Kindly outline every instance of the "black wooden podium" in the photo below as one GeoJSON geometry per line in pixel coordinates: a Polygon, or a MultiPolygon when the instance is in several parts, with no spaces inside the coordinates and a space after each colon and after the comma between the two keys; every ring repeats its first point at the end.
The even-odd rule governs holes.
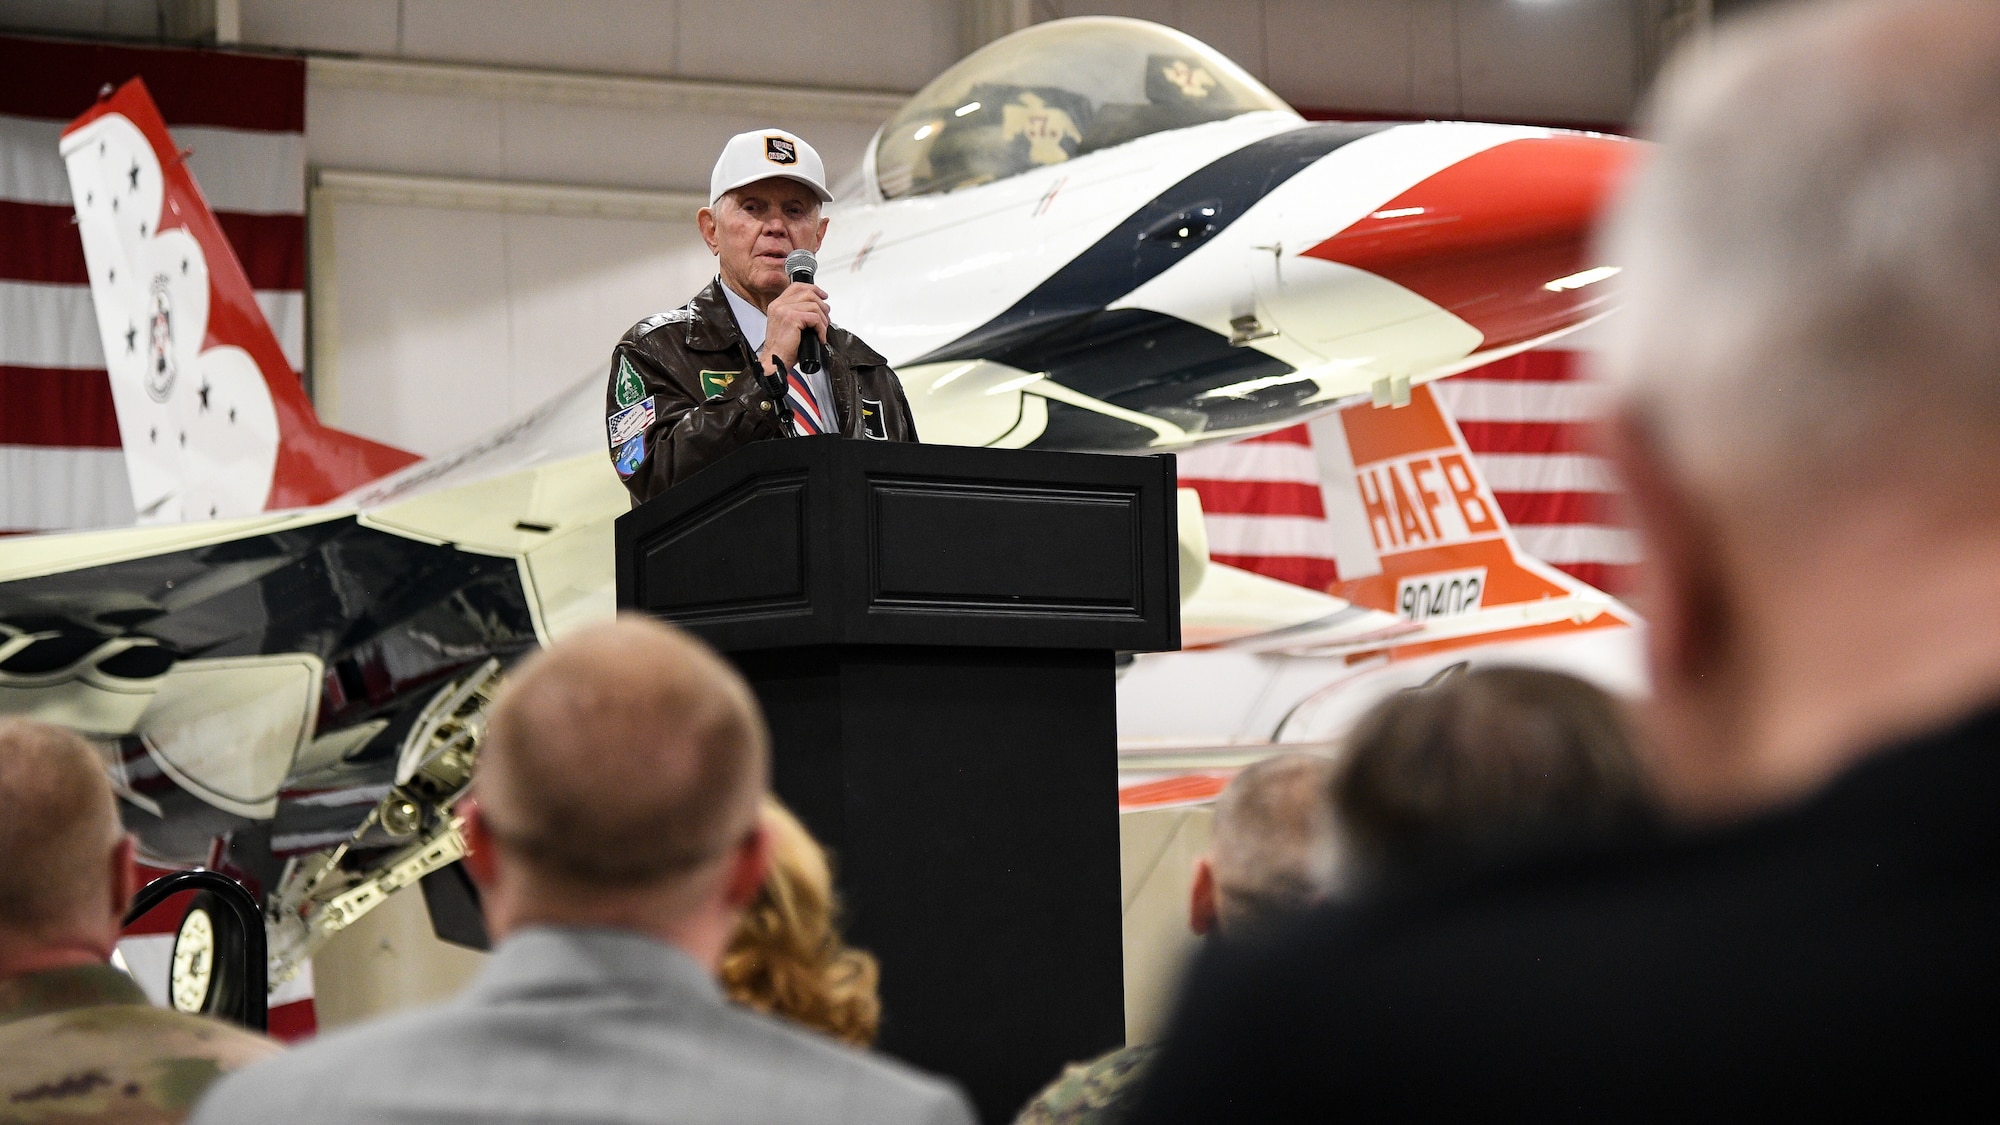
{"type": "Polygon", "coordinates": [[[686,626],[730,656],[759,693],[774,735],[774,788],[835,856],[850,940],[882,960],[883,1049],[964,1083],[987,1121],[1005,1121],[1063,1066],[1123,1042],[1121,903],[1116,798],[1114,653],[1180,647],[1174,460],[870,442],[829,436],[753,443],[616,521],[618,602],[686,626]]]}

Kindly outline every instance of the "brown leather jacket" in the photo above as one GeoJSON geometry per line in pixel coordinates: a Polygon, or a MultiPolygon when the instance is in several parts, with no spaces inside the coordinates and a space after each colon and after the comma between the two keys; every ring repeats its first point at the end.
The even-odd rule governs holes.
{"type": "MultiPolygon", "coordinates": [[[[610,458],[636,503],[644,502],[748,442],[786,436],[773,403],[763,393],[755,376],[755,359],[730,312],[718,278],[680,309],[648,318],[631,328],[613,350],[606,401],[610,458]]],[[[837,325],[830,332],[827,368],[840,433],[846,437],[915,442],[918,438],[900,382],[883,357],[837,325]]]]}

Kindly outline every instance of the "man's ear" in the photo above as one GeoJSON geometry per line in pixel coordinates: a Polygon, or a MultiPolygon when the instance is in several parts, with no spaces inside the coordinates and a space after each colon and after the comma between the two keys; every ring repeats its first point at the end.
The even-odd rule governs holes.
{"type": "Polygon", "coordinates": [[[495,883],[494,857],[495,843],[491,830],[476,799],[466,798],[458,803],[458,811],[464,819],[461,834],[467,849],[463,862],[474,883],[484,890],[495,883]]]}
{"type": "Polygon", "coordinates": [[[732,910],[745,910],[756,900],[769,873],[771,842],[768,826],[761,819],[730,854],[724,886],[725,903],[732,910]]]}
{"type": "Polygon", "coordinates": [[[140,887],[140,880],[135,855],[135,845],[132,835],[124,834],[113,848],[110,857],[109,885],[111,890],[111,906],[117,926],[122,929],[123,919],[140,887]]]}
{"type": "Polygon", "coordinates": [[[1211,859],[1207,856],[1203,856],[1194,861],[1189,906],[1189,927],[1196,935],[1206,935],[1215,929],[1218,915],[1214,875],[1211,859]]]}
{"type": "Polygon", "coordinates": [[[1648,657],[1657,692],[1696,691],[1707,676],[1718,672],[1729,654],[1727,589],[1720,568],[1716,536],[1698,501],[1671,465],[1655,430],[1628,410],[1621,410],[1605,423],[1605,451],[1620,479],[1627,516],[1642,543],[1634,605],[1645,616],[1648,657]]]}
{"type": "Polygon", "coordinates": [[[817,232],[814,246],[810,248],[816,253],[822,245],[830,223],[830,218],[824,216],[818,220],[817,232]]]}
{"type": "Polygon", "coordinates": [[[720,254],[717,236],[717,218],[712,206],[699,209],[696,216],[698,228],[712,255],[720,254]]]}

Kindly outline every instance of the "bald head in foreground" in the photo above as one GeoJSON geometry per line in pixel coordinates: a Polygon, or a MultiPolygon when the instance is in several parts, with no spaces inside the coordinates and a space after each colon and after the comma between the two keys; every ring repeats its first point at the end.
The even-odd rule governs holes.
{"type": "Polygon", "coordinates": [[[203,1089],[219,1075],[279,1050],[271,1040],[219,1021],[154,1007],[129,976],[109,964],[124,913],[136,887],[132,843],[121,825],[101,758],[79,737],[62,727],[0,718],[0,1121],[30,1121],[158,1123],[182,1121],[203,1089]]]}
{"type": "Polygon", "coordinates": [[[2000,566],[2000,5],[1987,0],[1877,0],[1796,5],[1727,26],[1672,67],[1653,113],[1654,150],[1617,214],[1602,259],[1623,267],[1624,302],[1605,367],[1616,405],[1611,445],[1639,532],[1654,698],[1643,714],[1654,787],[1677,824],[1665,837],[1520,867],[1441,891],[1328,912],[1266,959],[1219,958],[1201,969],[1137,1120],[1260,1119],[1297,1104],[1337,1105],[1342,1118],[1933,1117],[1988,1095],[2000,978],[2000,566]]]}
{"type": "Polygon", "coordinates": [[[749,687],[717,654],[679,630],[642,618],[623,618],[568,638],[518,666],[493,708],[464,824],[495,953],[467,991],[449,1004],[343,1030],[219,1085],[197,1115],[201,1122],[616,1122],[970,1122],[970,1110],[956,1089],[902,1066],[726,1003],[715,973],[742,910],[753,901],[765,874],[768,845],[758,812],[768,773],[768,739],[749,687]]]}

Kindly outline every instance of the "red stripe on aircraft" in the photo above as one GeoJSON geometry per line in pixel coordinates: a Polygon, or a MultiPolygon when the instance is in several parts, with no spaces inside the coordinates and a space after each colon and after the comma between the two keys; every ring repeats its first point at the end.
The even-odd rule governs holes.
{"type": "MultiPolygon", "coordinates": [[[[1427,642],[1411,642],[1378,654],[1387,656],[1393,661],[1408,661],[1448,652],[1454,652],[1501,642],[1516,642],[1588,632],[1595,630],[1626,627],[1628,623],[1626,619],[1614,613],[1602,613],[1592,619],[1580,622],[1567,619],[1494,632],[1427,642]]],[[[1378,653],[1356,652],[1347,656],[1350,665],[1374,658],[1378,653]]]]}
{"type": "Polygon", "coordinates": [[[0,365],[0,445],[82,448],[117,448],[121,445],[108,376],[104,370],[56,369],[0,365]]]}
{"type": "Polygon", "coordinates": [[[217,126],[255,131],[303,133],[305,129],[305,62],[304,58],[260,56],[220,51],[116,46],[0,36],[0,113],[65,121],[91,108],[103,86],[119,86],[135,76],[144,76],[164,117],[178,125],[217,126]]]}
{"type": "Polygon", "coordinates": [[[1603,284],[1551,291],[1546,285],[1589,268],[1588,242],[1595,221],[1637,150],[1630,142],[1599,136],[1560,135],[1509,141],[1473,155],[1416,184],[1372,214],[1304,252],[1308,256],[1352,266],[1391,280],[1453,313],[1483,334],[1482,348],[1494,348],[1527,341],[1567,327],[1606,307],[1609,297],[1603,284]]]}
{"type": "MultiPolygon", "coordinates": [[[[70,206],[0,201],[0,280],[53,284],[89,285],[86,260],[70,206]]],[[[305,227],[303,215],[217,212],[216,222],[240,259],[253,290],[301,290],[304,286],[305,227]]]]}
{"type": "Polygon", "coordinates": [[[1227,777],[1207,774],[1193,774],[1124,787],[1119,790],[1119,802],[1121,809],[1200,801],[1213,799],[1226,787],[1227,777]]]}

